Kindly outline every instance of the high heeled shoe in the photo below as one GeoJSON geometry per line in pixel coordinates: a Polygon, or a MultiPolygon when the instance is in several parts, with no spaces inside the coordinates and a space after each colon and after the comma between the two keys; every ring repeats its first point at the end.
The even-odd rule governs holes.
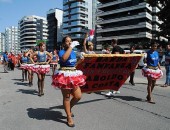
{"type": "Polygon", "coordinates": [[[74,125],[73,121],[69,121],[72,120],[72,117],[67,117],[67,125],[70,127],[75,127],[75,123],[74,125]]]}
{"type": "Polygon", "coordinates": [[[146,98],[148,103],[155,104],[155,102],[150,99],[152,98],[147,95],[147,97],[146,98]]]}

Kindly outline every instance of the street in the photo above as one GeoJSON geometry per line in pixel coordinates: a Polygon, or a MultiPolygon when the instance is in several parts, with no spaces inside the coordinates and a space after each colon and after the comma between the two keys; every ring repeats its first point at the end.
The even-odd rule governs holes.
{"type": "MultiPolygon", "coordinates": [[[[66,115],[63,109],[62,102],[62,95],[60,89],[54,89],[51,85],[51,76],[52,72],[46,75],[45,82],[45,95],[41,97],[37,96],[37,75],[34,74],[34,82],[32,87],[27,86],[29,81],[21,82],[21,69],[20,71],[16,67],[14,71],[9,71],[9,73],[3,73],[3,67],[4,66],[0,65],[0,130],[67,130],[71,129],[80,130],[170,130],[170,86],[166,88],[159,87],[165,83],[165,76],[158,81],[153,93],[154,100],[157,104],[151,104],[146,102],[147,88],[147,79],[141,75],[141,69],[136,69],[135,78],[134,80],[136,84],[135,86],[131,86],[127,80],[120,90],[120,94],[117,94],[110,98],[104,96],[106,92],[86,94],[83,94],[82,98],[78,104],[73,108],[75,127],[70,129],[66,124],[66,115]]],[[[162,69],[165,75],[165,70],[162,65],[162,69]]]]}

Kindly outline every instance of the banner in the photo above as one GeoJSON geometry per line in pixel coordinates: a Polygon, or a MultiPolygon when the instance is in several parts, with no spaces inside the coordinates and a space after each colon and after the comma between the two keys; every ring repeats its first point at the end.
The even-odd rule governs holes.
{"type": "Polygon", "coordinates": [[[105,90],[119,90],[121,86],[122,86],[129,76],[136,68],[138,64],[139,61],[143,55],[144,54],[84,54],[84,60],[79,64],[78,64],[76,68],[82,71],[87,77],[85,86],[81,87],[82,92],[93,92],[105,90]]]}

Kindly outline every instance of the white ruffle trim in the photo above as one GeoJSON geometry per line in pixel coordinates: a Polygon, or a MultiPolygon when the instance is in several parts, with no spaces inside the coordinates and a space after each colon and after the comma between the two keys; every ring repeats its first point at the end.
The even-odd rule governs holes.
{"type": "Polygon", "coordinates": [[[50,65],[34,65],[33,68],[50,68],[50,65]]]}
{"type": "Polygon", "coordinates": [[[56,70],[55,72],[55,76],[57,74],[61,75],[59,74],[64,74],[64,77],[73,76],[78,76],[83,75],[83,72],[80,70],[74,70],[76,71],[70,70],[56,70]]]}

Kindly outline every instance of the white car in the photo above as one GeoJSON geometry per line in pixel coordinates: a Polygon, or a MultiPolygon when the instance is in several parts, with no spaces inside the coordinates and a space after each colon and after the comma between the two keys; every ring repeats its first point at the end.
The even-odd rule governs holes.
{"type": "MultiPolygon", "coordinates": [[[[145,63],[145,59],[147,56],[147,52],[146,54],[145,50],[134,50],[134,52],[132,53],[139,54],[144,54],[143,58],[142,56],[138,64],[138,68],[142,68],[148,64],[145,63]]],[[[130,50],[124,50],[126,54],[129,54],[130,52],[130,50]]]]}

